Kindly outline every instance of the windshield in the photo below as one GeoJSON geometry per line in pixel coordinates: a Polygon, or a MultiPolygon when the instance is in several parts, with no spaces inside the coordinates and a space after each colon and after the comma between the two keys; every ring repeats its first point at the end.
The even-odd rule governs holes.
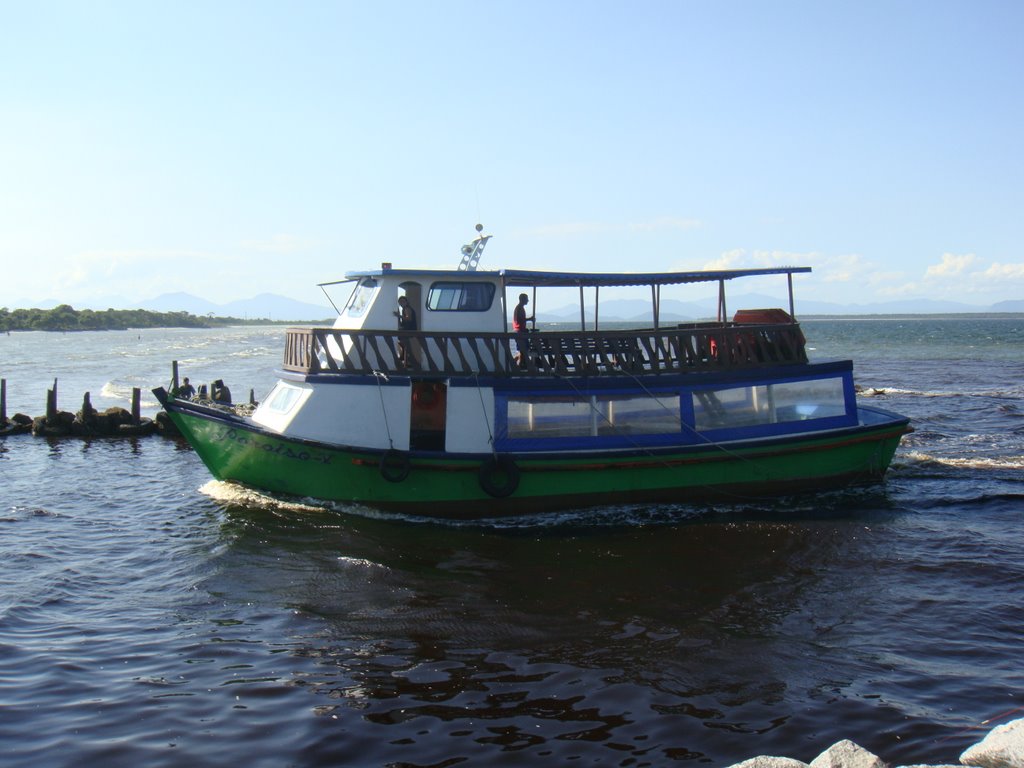
{"type": "Polygon", "coordinates": [[[348,316],[353,317],[359,316],[363,314],[370,303],[378,286],[377,281],[372,279],[363,279],[353,292],[347,305],[346,309],[348,316]]]}

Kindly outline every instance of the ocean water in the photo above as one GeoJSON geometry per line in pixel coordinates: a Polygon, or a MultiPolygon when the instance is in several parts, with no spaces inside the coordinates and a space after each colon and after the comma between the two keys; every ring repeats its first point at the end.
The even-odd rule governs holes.
{"type": "MultiPolygon", "coordinates": [[[[191,448],[167,438],[54,440],[24,436],[0,438],[0,741],[3,766],[141,765],[356,766],[596,765],[605,766],[726,765],[762,753],[810,760],[837,740],[850,738],[893,764],[950,762],[996,724],[1024,715],[1024,316],[805,320],[812,358],[853,357],[865,399],[912,417],[916,431],[905,438],[885,484],[850,492],[725,507],[674,505],[607,508],[548,517],[446,525],[386,516],[361,509],[277,501],[212,481],[191,448]]],[[[267,394],[283,347],[282,328],[72,333],[0,336],[0,376],[7,379],[8,413],[41,414],[55,377],[61,409],[76,411],[86,390],[97,408],[128,404],[132,386],[143,388],[147,414],[157,409],[148,389],[168,383],[172,359],[198,384],[223,377],[237,398],[267,394]]]]}

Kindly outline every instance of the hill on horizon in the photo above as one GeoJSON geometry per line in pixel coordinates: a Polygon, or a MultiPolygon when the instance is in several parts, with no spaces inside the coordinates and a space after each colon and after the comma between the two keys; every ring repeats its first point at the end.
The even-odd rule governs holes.
{"type": "MultiPolygon", "coordinates": [[[[221,304],[217,304],[185,292],[171,292],[140,302],[131,302],[121,297],[112,297],[99,301],[95,300],[72,305],[76,309],[91,309],[95,311],[104,311],[109,308],[116,309],[139,309],[162,313],[173,312],[185,312],[198,316],[232,317],[242,319],[304,322],[333,320],[336,314],[333,308],[299,301],[281,295],[266,293],[250,298],[221,304]]],[[[51,309],[66,302],[49,299],[41,302],[24,302],[24,306],[42,309],[51,309]]]]}

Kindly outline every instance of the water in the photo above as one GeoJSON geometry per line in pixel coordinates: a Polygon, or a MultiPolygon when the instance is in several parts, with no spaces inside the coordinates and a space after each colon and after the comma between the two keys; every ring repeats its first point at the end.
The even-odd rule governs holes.
{"type": "MultiPolygon", "coordinates": [[[[813,357],[854,356],[865,398],[915,419],[884,486],[775,503],[716,508],[685,505],[623,508],[478,524],[427,523],[314,504],[279,503],[214,482],[189,447],[164,438],[79,441],[17,436],[0,441],[0,735],[5,765],[331,765],[374,766],[540,765],[661,766],[686,762],[722,766],[762,753],[810,759],[836,741],[849,737],[892,763],[952,762],[997,722],[1024,715],[1024,611],[1018,586],[1024,582],[1024,399],[1024,317],[808,321],[804,326],[813,357]]],[[[235,393],[268,392],[284,341],[281,328],[16,335],[0,337],[0,375],[8,379],[8,412],[43,413],[46,390],[57,376],[61,408],[75,411],[85,390],[98,408],[127,404],[131,388],[166,385],[174,358],[196,384],[223,377],[235,393]]]]}

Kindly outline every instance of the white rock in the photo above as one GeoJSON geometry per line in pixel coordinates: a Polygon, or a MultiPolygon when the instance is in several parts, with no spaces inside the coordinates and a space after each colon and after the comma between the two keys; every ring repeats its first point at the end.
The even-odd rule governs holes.
{"type": "Polygon", "coordinates": [[[877,756],[849,740],[843,740],[833,745],[813,760],[809,768],[887,768],[886,764],[877,756]]]}
{"type": "Polygon", "coordinates": [[[807,764],[801,761],[785,757],[763,756],[759,756],[739,762],[727,768],[809,768],[807,764]]]}
{"type": "Polygon", "coordinates": [[[967,749],[960,757],[961,764],[967,766],[977,766],[981,768],[1024,768],[1024,719],[1018,719],[995,728],[979,743],[967,749]]]}

